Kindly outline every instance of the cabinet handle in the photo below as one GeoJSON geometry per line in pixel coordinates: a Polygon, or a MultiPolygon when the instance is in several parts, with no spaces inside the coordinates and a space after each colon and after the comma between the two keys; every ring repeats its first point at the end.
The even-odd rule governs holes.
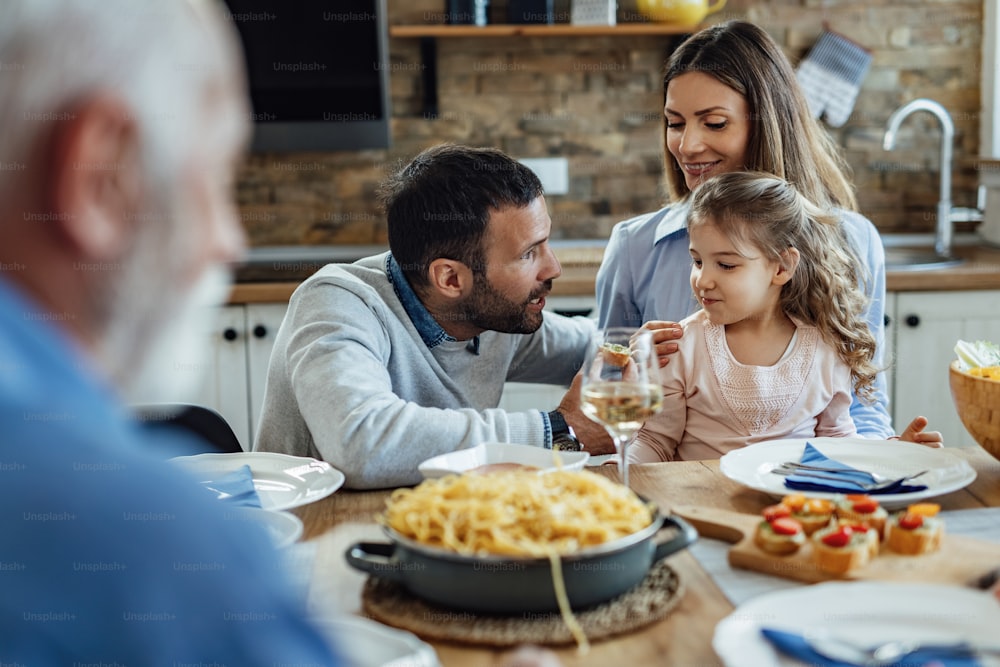
{"type": "Polygon", "coordinates": [[[918,315],[912,314],[907,316],[905,320],[906,324],[910,327],[917,327],[920,323],[920,319],[918,315]]]}
{"type": "Polygon", "coordinates": [[[259,324],[253,328],[253,334],[255,338],[261,339],[266,337],[268,333],[267,327],[263,325],[259,324]]]}
{"type": "Polygon", "coordinates": [[[892,321],[890,316],[886,314],[885,316],[884,314],[884,326],[886,327],[890,326],[892,321]]]}
{"type": "Polygon", "coordinates": [[[223,332],[223,338],[227,341],[235,341],[238,337],[238,333],[236,329],[231,327],[227,327],[223,332]]]}

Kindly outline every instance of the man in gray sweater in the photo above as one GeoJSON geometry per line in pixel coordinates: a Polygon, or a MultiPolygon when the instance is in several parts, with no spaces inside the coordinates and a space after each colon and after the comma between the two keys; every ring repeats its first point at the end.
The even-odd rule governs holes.
{"type": "Polygon", "coordinates": [[[582,364],[586,347],[595,327],[591,320],[541,312],[561,268],[548,243],[551,225],[539,180],[531,170],[498,150],[443,145],[427,149],[385,183],[383,190],[390,251],[349,264],[329,264],[305,281],[292,296],[272,352],[255,449],[321,458],[345,473],[349,488],[378,488],[418,483],[418,464],[429,457],[493,441],[548,447],[571,428],[594,453],[613,451],[604,430],[581,413],[575,384],[555,411],[506,412],[497,408],[505,381],[569,384],[582,364]]]}

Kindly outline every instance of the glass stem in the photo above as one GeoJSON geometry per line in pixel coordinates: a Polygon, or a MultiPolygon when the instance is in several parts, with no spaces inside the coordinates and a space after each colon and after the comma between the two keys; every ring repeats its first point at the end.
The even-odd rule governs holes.
{"type": "Polygon", "coordinates": [[[619,472],[623,485],[629,487],[628,469],[628,465],[626,457],[626,446],[630,437],[618,434],[614,435],[615,445],[618,455],[618,466],[619,472]]]}

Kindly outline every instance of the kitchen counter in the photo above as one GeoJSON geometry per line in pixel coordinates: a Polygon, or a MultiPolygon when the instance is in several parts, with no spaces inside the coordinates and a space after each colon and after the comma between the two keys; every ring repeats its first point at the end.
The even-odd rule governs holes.
{"type": "MultiPolygon", "coordinates": [[[[932,270],[887,271],[887,290],[892,291],[932,291],[1000,289],[1000,248],[977,245],[956,245],[955,254],[967,261],[956,267],[932,270]]],[[[237,271],[237,282],[230,296],[230,303],[286,302],[299,283],[324,265],[326,261],[311,259],[283,259],[257,263],[237,271]]],[[[603,255],[603,245],[598,242],[564,243],[553,243],[554,250],[563,266],[562,276],[554,282],[552,294],[556,296],[593,296],[596,273],[603,255]]],[[[386,248],[364,246],[364,251],[381,252],[386,248]]],[[[330,261],[351,261],[345,258],[331,257],[330,261]]]]}

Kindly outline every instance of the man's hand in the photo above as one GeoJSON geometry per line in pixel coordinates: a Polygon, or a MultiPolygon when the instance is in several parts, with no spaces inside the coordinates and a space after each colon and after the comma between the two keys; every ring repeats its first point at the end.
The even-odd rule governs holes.
{"type": "Polygon", "coordinates": [[[613,440],[601,424],[593,421],[580,411],[582,374],[578,372],[573,380],[569,389],[561,401],[557,409],[563,416],[567,423],[573,430],[577,438],[584,446],[584,450],[595,456],[615,453],[613,440]]]}
{"type": "Polygon", "coordinates": [[[666,366],[669,362],[669,355],[677,352],[679,348],[676,343],[670,342],[682,337],[683,333],[683,329],[677,322],[661,321],[649,321],[642,325],[641,329],[648,330],[652,332],[660,367],[666,366]]]}
{"type": "Polygon", "coordinates": [[[900,440],[911,442],[934,448],[939,448],[943,446],[943,438],[941,433],[936,431],[924,431],[929,421],[924,416],[917,416],[899,436],[900,440]]]}

